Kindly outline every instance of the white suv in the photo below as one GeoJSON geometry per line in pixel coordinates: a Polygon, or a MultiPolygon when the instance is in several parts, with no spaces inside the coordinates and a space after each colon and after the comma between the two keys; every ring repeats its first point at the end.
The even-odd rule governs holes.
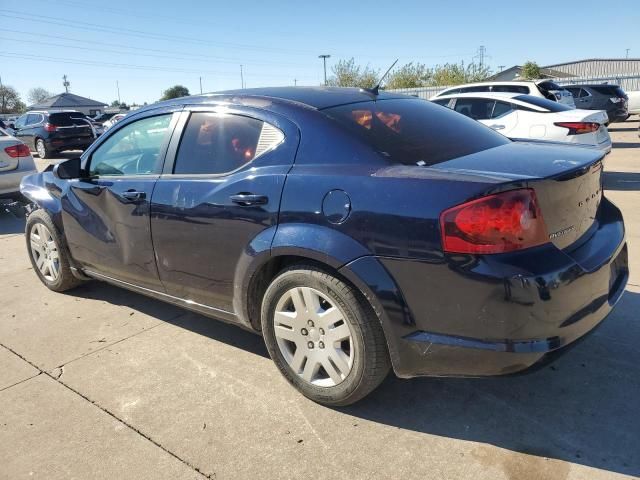
{"type": "Polygon", "coordinates": [[[484,82],[460,85],[448,88],[435,95],[431,100],[447,95],[452,95],[464,93],[489,92],[515,93],[535,96],[548,99],[575,108],[575,103],[572,94],[564,88],[549,80],[540,80],[536,81],[513,81],[491,82],[484,82]]]}

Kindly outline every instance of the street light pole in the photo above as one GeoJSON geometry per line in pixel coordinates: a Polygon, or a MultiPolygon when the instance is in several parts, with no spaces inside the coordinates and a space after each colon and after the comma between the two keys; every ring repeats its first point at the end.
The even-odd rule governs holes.
{"type": "Polygon", "coordinates": [[[327,86],[327,82],[326,63],[326,59],[331,57],[327,54],[322,54],[324,55],[319,55],[318,58],[321,58],[323,61],[324,73],[324,85],[327,86]]]}

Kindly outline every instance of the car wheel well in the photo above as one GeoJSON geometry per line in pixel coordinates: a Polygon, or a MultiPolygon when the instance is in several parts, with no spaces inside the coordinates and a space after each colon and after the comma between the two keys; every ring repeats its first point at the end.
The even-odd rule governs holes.
{"type": "MultiPolygon", "coordinates": [[[[321,262],[306,257],[291,255],[283,255],[274,257],[260,267],[249,284],[247,296],[247,310],[250,322],[253,328],[261,332],[261,314],[262,302],[265,293],[274,278],[279,275],[282,271],[295,265],[300,265],[311,266],[337,277],[351,285],[351,283],[345,278],[334,268],[321,262]]],[[[355,290],[359,290],[354,286],[355,290]]]]}

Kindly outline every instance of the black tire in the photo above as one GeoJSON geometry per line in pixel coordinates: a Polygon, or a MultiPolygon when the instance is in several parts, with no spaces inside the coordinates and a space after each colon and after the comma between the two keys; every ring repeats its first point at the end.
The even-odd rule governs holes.
{"type": "Polygon", "coordinates": [[[46,211],[40,209],[34,211],[27,217],[25,233],[28,255],[34,270],[43,284],[51,290],[58,292],[62,292],[76,287],[84,282],[74,276],[71,270],[65,241],[58,231],[50,217],[46,211]],[[58,276],[53,280],[46,277],[41,271],[36,262],[32,246],[32,234],[34,230],[39,224],[43,224],[50,233],[58,252],[58,276]]]}
{"type": "Polygon", "coordinates": [[[36,147],[36,151],[41,159],[49,159],[53,157],[54,152],[46,146],[46,141],[45,143],[43,139],[38,138],[35,145],[36,147]]]}
{"type": "Polygon", "coordinates": [[[356,402],[372,392],[386,377],[390,369],[390,360],[384,333],[375,312],[360,292],[347,283],[331,274],[310,265],[299,265],[290,267],[282,272],[272,281],[263,298],[261,317],[263,334],[269,354],[284,377],[305,396],[318,403],[329,406],[345,406],[356,402]],[[340,383],[330,386],[318,386],[305,380],[293,370],[283,355],[277,341],[274,323],[276,306],[286,292],[298,287],[309,287],[324,295],[340,309],[350,328],[354,354],[351,370],[340,383]]]}

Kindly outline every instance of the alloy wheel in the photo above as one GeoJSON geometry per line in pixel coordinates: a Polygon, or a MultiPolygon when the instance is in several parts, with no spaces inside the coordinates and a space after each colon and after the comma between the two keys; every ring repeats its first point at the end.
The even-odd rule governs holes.
{"type": "Polygon", "coordinates": [[[42,140],[38,140],[36,143],[36,149],[38,154],[40,158],[44,158],[46,155],[46,148],[44,143],[42,140]]]}
{"type": "Polygon", "coordinates": [[[60,274],[60,260],[58,247],[49,229],[43,223],[38,223],[31,229],[30,240],[31,254],[38,269],[43,277],[50,282],[55,282],[58,278],[60,274]]]}
{"type": "Polygon", "coordinates": [[[347,377],[353,366],[354,350],[353,334],[345,315],[335,303],[319,291],[308,287],[296,287],[285,292],[277,302],[273,320],[275,335],[280,352],[291,369],[305,381],[320,387],[331,387],[339,384],[347,377]]]}

